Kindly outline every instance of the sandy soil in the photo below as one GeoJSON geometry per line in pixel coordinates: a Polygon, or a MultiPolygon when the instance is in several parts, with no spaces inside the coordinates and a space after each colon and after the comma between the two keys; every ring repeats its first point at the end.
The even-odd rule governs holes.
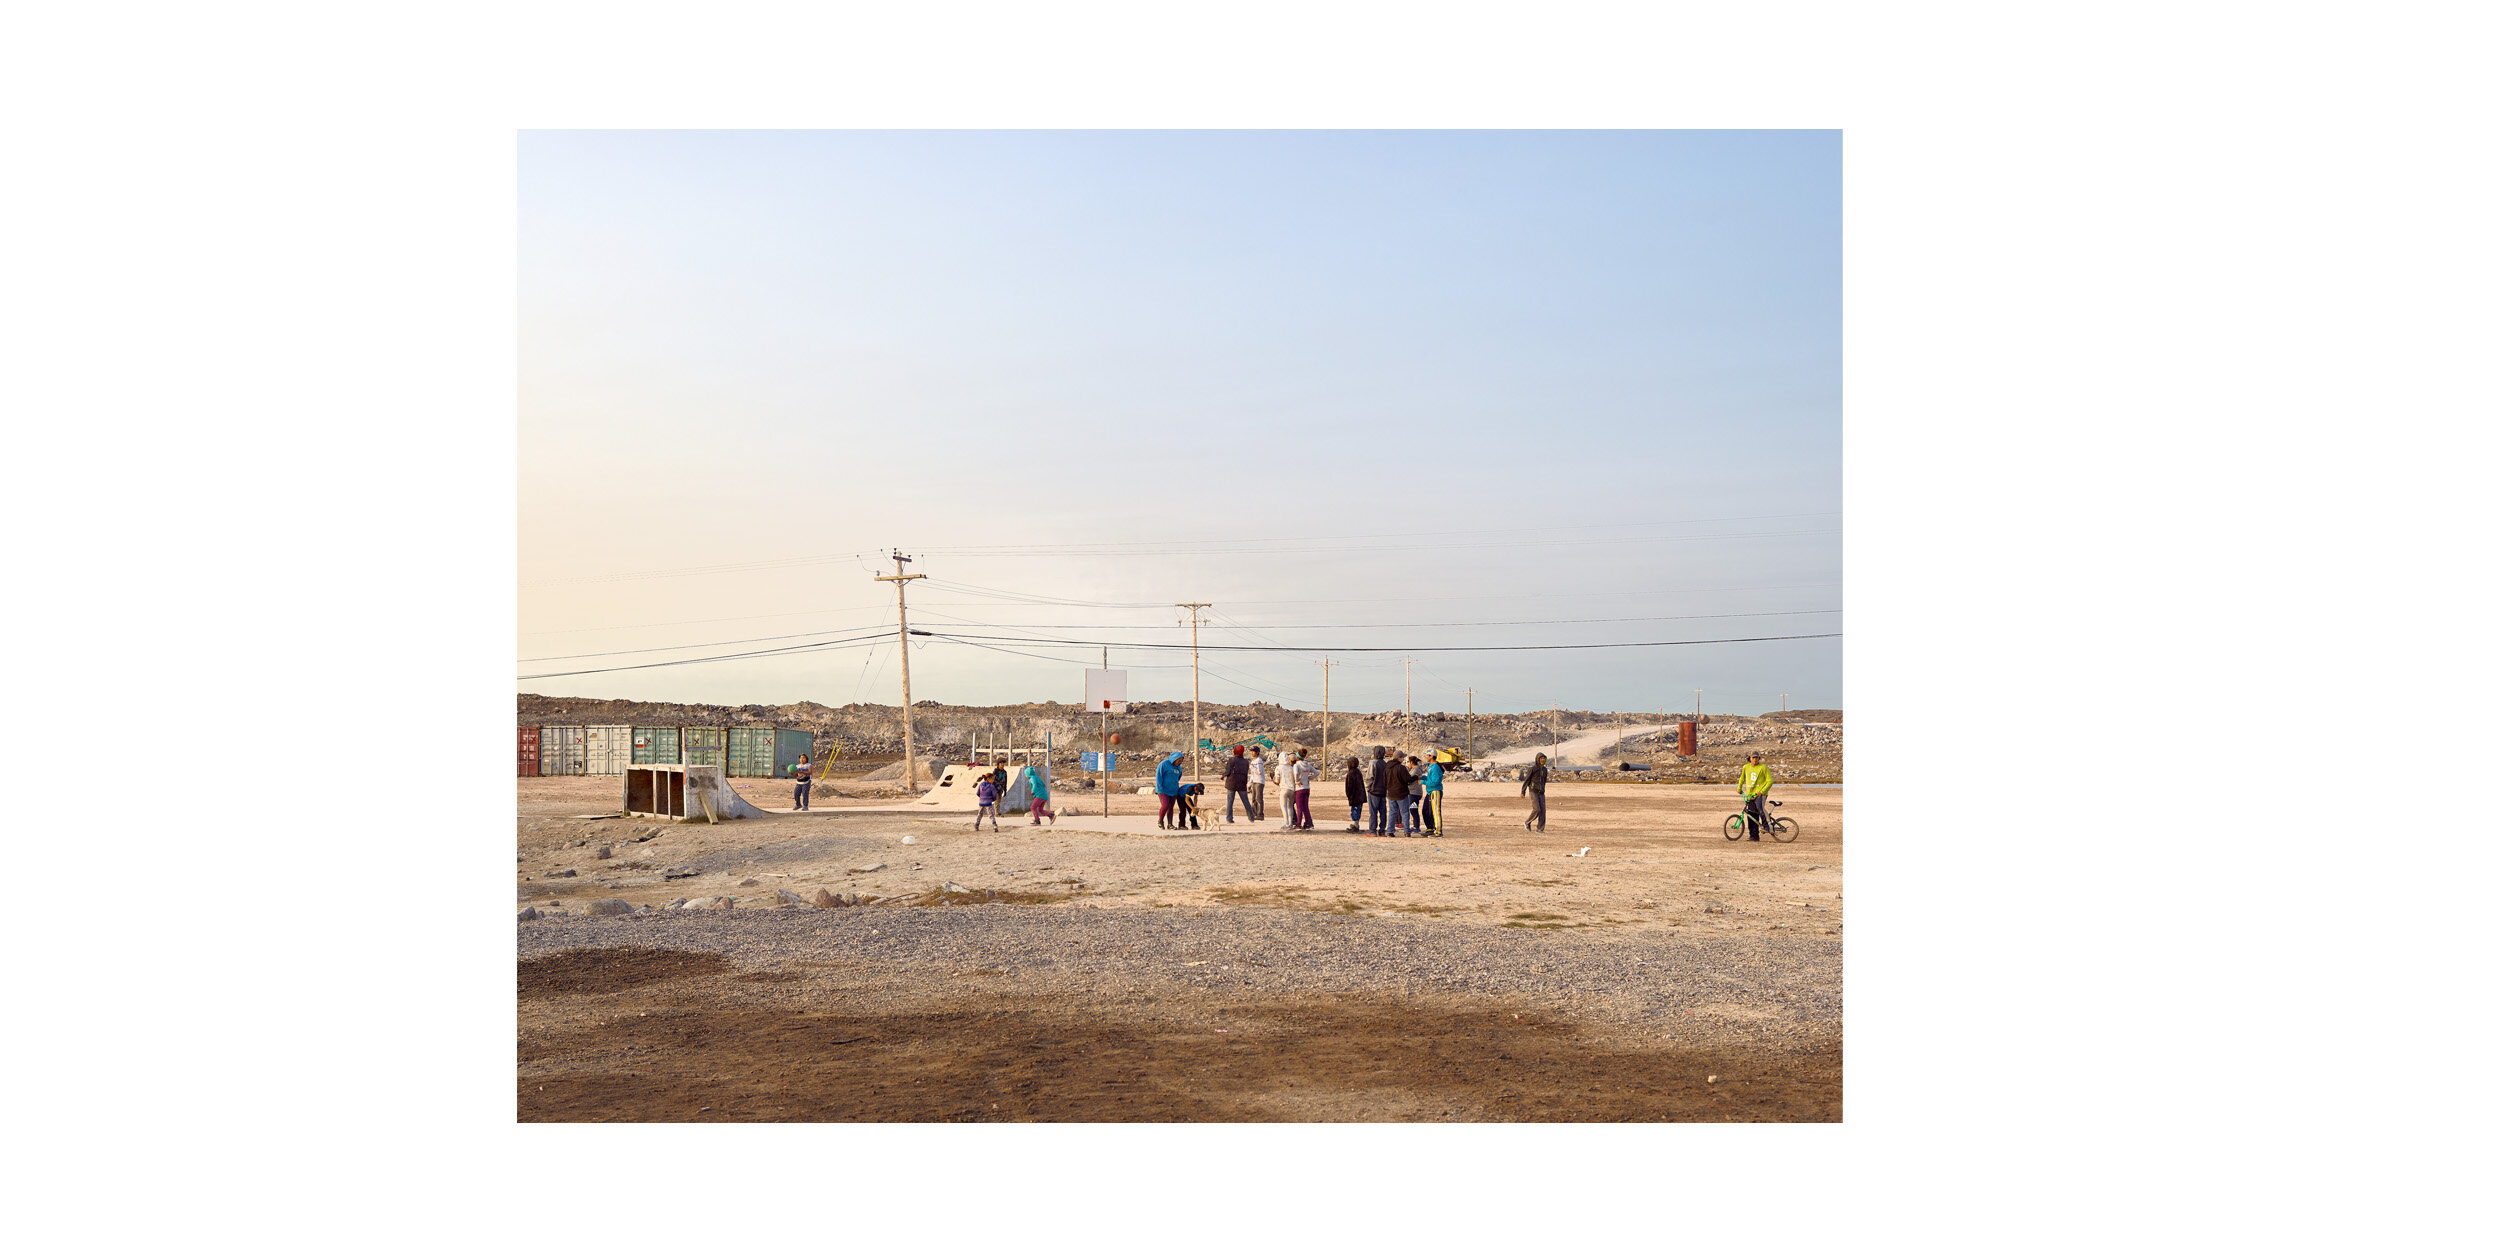
{"type": "MultiPolygon", "coordinates": [[[[1727,842],[1718,829],[1738,804],[1728,787],[1564,782],[1549,791],[1550,831],[1528,833],[1516,784],[1453,783],[1446,839],[1384,839],[1345,834],[1345,806],[1333,783],[1314,790],[1318,832],[1218,820],[1199,837],[1104,831],[1101,794],[1063,793],[1058,825],[972,832],[968,819],[862,813],[829,796],[818,811],[712,826],[580,816],[615,810],[616,778],[521,778],[518,782],[517,899],[558,913],[521,925],[520,1110],[523,1119],[1838,1119],[1840,1106],[1841,789],[1789,787],[1777,795],[1805,830],[1794,844],[1727,842]],[[578,913],[597,897],[653,905],[734,897],[734,909],[591,919],[578,913]],[[884,900],[862,907],[777,909],[778,889],[812,897],[818,889],[884,900]],[[1201,943],[1198,964],[1165,953],[1201,943]]],[[[788,806],[786,784],[738,782],[759,806],[788,806]]],[[[1152,813],[1152,797],[1117,794],[1113,813],[1152,813]]]]}

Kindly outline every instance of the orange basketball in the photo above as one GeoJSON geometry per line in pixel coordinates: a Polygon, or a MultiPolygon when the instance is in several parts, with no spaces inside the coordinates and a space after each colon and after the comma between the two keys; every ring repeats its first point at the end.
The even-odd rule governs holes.
{"type": "Polygon", "coordinates": [[[1109,743],[1114,746],[1120,745],[1122,741],[1121,735],[1115,732],[1110,735],[1109,739],[1109,743]]]}

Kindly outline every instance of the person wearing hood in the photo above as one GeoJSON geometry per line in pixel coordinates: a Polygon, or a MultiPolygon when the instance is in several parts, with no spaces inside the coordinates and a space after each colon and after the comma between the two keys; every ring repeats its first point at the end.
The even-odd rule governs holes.
{"type": "Polygon", "coordinates": [[[1389,778],[1392,762],[1388,760],[1386,747],[1375,746],[1366,788],[1368,796],[1370,836],[1386,836],[1388,830],[1389,778]]]}
{"type": "Polygon", "coordinates": [[[1159,764],[1156,772],[1155,791],[1159,800],[1158,828],[1173,828],[1180,793],[1183,751],[1174,751],[1159,764]]]}
{"type": "Polygon", "coordinates": [[[1533,766],[1523,771],[1521,779],[1522,793],[1531,798],[1531,811],[1524,823],[1526,828],[1540,832],[1544,830],[1546,815],[1546,788],[1549,776],[1544,753],[1537,753],[1533,766]]]}
{"type": "Polygon", "coordinates": [[[1360,833],[1366,800],[1366,794],[1360,761],[1358,757],[1349,756],[1346,761],[1346,769],[1344,783],[1344,795],[1350,806],[1349,824],[1347,831],[1360,833]]]}
{"type": "Polygon", "coordinates": [[[1040,825],[1045,817],[1055,826],[1056,814],[1048,808],[1050,796],[1046,780],[1034,766],[1026,765],[1022,773],[1022,779],[1029,792],[1033,825],[1040,825]]]}
{"type": "Polygon", "coordinates": [[[1250,770],[1243,746],[1234,744],[1231,755],[1225,764],[1224,781],[1227,795],[1225,823],[1235,823],[1234,808],[1237,799],[1244,813],[1255,820],[1255,812],[1248,791],[1250,770]]]}

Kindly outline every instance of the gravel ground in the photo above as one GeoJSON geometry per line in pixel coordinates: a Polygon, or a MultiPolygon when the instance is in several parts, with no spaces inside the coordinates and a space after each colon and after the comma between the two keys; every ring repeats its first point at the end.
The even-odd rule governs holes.
{"type": "Polygon", "coordinates": [[[1772,933],[1714,934],[1673,930],[1561,933],[1445,925],[1421,918],[1325,915],[1265,908],[1093,909],[996,905],[899,909],[769,909],[540,920],[517,927],[520,959],[584,948],[643,947],[718,953],[747,972],[801,971],[742,991],[792,1007],[837,1002],[846,1010],[917,1010],[961,992],[963,976],[979,976],[985,992],[1040,994],[1096,1014],[1153,1014],[1210,1002],[1287,995],[1369,995],[1419,1001],[1457,999],[1552,1011],[1634,1038],[1671,1038],[1675,1044],[1745,1044],[1783,1048],[1837,1041],[1842,1027],[1841,944],[1836,938],[1772,933]]]}

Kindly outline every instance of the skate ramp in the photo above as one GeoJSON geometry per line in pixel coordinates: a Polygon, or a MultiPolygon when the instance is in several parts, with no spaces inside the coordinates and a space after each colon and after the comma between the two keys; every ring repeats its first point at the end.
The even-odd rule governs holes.
{"type": "MultiPolygon", "coordinates": [[[[992,769],[963,764],[950,764],[929,791],[908,806],[912,810],[971,812],[979,808],[976,790],[978,780],[992,769]]],[[[1022,765],[1008,768],[1008,783],[999,808],[1001,813],[1021,813],[1031,810],[1031,796],[1022,774],[1022,765]]],[[[1035,769],[1048,785],[1050,777],[1048,767],[1036,764],[1035,769]]]]}
{"type": "Polygon", "coordinates": [[[714,822],[764,816],[764,812],[749,803],[731,788],[723,767],[715,765],[633,765],[626,768],[623,805],[628,814],[714,822]]]}

